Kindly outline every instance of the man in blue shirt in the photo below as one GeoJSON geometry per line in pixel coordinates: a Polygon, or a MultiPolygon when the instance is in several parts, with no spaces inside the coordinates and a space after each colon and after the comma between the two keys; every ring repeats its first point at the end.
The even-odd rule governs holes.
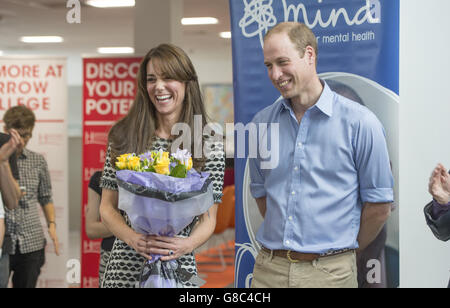
{"type": "Polygon", "coordinates": [[[383,127],[373,113],[366,108],[331,91],[327,84],[319,79],[316,69],[317,43],[315,36],[303,23],[287,22],[277,25],[267,33],[264,39],[264,59],[270,80],[282,95],[275,103],[259,112],[252,120],[258,128],[261,123],[278,126],[279,132],[278,142],[270,140],[271,134],[259,131],[268,140],[264,141],[273,146],[270,153],[277,153],[279,164],[267,169],[267,161],[261,157],[250,159],[251,191],[264,218],[256,237],[263,247],[256,260],[253,275],[252,287],[357,287],[357,276],[355,250],[362,250],[372,242],[383,227],[390,214],[391,204],[393,200],[393,181],[383,127]]]}

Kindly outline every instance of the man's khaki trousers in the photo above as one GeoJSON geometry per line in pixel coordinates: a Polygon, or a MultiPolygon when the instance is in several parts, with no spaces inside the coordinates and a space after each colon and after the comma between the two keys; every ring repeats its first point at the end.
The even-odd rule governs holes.
{"type": "Polygon", "coordinates": [[[301,261],[297,263],[292,263],[286,258],[274,256],[267,252],[261,250],[256,259],[253,273],[252,288],[358,288],[357,279],[356,256],[354,251],[350,251],[345,253],[319,258],[313,261],[301,261]]]}

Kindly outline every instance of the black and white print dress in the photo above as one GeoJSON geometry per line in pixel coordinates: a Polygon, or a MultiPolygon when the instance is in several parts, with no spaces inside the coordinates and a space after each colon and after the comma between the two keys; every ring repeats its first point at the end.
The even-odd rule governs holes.
{"type": "MultiPolygon", "coordinates": [[[[143,263],[145,262],[145,258],[140,255],[131,247],[119,239],[116,239],[113,246],[103,279],[102,288],[133,288],[137,287],[143,263]]],[[[214,203],[221,203],[225,164],[225,156],[222,143],[211,143],[211,151],[212,155],[206,160],[204,170],[201,171],[210,173],[213,180],[214,203]]],[[[116,172],[114,165],[111,161],[110,148],[108,148],[103,174],[100,186],[103,188],[118,191],[116,172]]],[[[180,267],[190,273],[197,275],[197,269],[194,254],[190,253],[179,258],[177,261],[180,267]]],[[[157,151],[161,149],[170,152],[171,140],[154,137],[150,151],[157,151]]],[[[177,235],[185,238],[189,236],[197,220],[195,220],[177,235]]],[[[187,288],[198,287],[187,281],[182,281],[183,286],[187,288]]],[[[126,214],[122,213],[127,224],[131,227],[130,222],[126,214]]]]}

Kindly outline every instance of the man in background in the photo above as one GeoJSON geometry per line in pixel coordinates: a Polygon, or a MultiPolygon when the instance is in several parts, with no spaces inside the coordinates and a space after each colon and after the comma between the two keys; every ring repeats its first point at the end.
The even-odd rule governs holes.
{"type": "Polygon", "coordinates": [[[17,131],[23,143],[18,149],[17,160],[19,175],[19,184],[24,193],[19,202],[19,207],[13,211],[6,211],[6,233],[11,239],[7,252],[10,256],[10,272],[13,271],[12,282],[14,288],[35,288],[40,271],[45,262],[45,251],[46,241],[39,216],[38,203],[42,208],[46,219],[49,236],[53,242],[56,254],[59,255],[58,239],[56,234],[55,211],[52,199],[51,183],[47,163],[42,155],[29,150],[26,147],[31,138],[35,123],[35,116],[33,112],[24,106],[16,106],[8,110],[3,117],[5,132],[10,133],[13,129],[17,131]]]}

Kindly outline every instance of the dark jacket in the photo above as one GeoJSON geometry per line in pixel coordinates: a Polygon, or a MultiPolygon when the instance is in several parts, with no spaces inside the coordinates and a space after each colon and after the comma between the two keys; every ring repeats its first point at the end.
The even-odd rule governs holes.
{"type": "Polygon", "coordinates": [[[440,240],[444,241],[448,241],[450,238],[450,210],[441,214],[436,217],[433,214],[433,201],[425,205],[424,211],[425,217],[427,224],[430,228],[435,236],[440,240]]]}

